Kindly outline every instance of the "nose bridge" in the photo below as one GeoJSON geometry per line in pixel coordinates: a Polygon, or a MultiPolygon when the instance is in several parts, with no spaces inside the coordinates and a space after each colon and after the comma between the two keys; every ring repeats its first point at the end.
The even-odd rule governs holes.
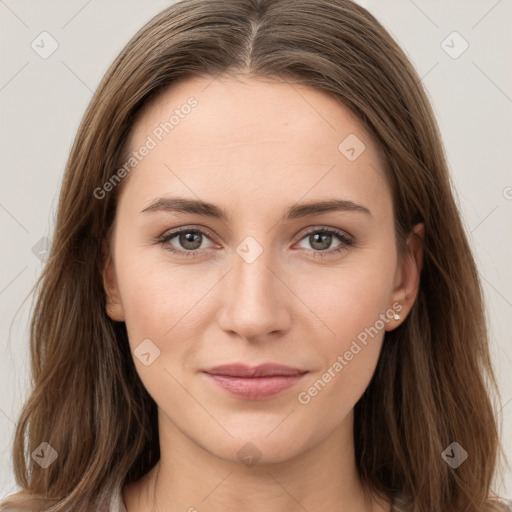
{"type": "Polygon", "coordinates": [[[270,278],[275,275],[269,270],[272,266],[273,255],[270,247],[264,248],[254,237],[247,237],[237,246],[233,266],[233,278],[236,282],[236,286],[246,294],[253,295],[257,298],[262,293],[271,293],[272,280],[270,278]]]}
{"type": "Polygon", "coordinates": [[[286,297],[282,294],[285,290],[280,280],[276,278],[274,269],[275,261],[270,247],[265,247],[252,236],[248,236],[236,247],[236,251],[233,255],[233,267],[226,280],[226,292],[223,306],[222,327],[227,330],[234,331],[246,338],[250,338],[286,328],[288,315],[287,316],[286,297]]]}

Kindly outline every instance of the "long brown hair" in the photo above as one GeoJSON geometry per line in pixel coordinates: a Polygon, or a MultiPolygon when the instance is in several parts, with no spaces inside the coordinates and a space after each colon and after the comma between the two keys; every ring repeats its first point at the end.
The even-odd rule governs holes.
{"type": "MultiPolygon", "coordinates": [[[[143,387],[133,364],[124,323],[113,322],[105,313],[106,298],[102,280],[103,260],[102,246],[115,215],[119,186],[98,198],[97,192],[123,163],[127,137],[141,108],[156,94],[179,80],[236,71],[260,77],[279,77],[329,93],[356,115],[383,151],[393,197],[397,241],[402,242],[417,222],[425,223],[424,256],[419,295],[408,317],[398,328],[385,334],[381,356],[371,383],[355,407],[355,443],[358,471],[369,490],[390,497],[404,511],[429,512],[453,511],[476,512],[500,510],[491,490],[500,451],[497,411],[500,396],[490,363],[481,284],[454,198],[439,130],[419,77],[393,38],[368,11],[349,0],[183,0],[168,7],[144,26],[123,49],[102,80],[82,120],[64,174],[51,253],[36,287],[37,299],[31,323],[32,392],[22,410],[16,429],[13,457],[15,476],[20,489],[19,497],[33,497],[32,509],[87,511],[100,509],[118,487],[142,477],[159,459],[156,404],[143,387]],[[44,441],[59,454],[54,463],[43,469],[29,456],[44,441]],[[470,455],[456,470],[440,455],[454,441],[470,455]]],[[[12,495],[3,505],[18,503],[12,495]]]]}

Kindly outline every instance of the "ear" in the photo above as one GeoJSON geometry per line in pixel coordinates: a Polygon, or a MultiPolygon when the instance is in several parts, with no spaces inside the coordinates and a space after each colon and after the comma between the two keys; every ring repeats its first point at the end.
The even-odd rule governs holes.
{"type": "Polygon", "coordinates": [[[114,264],[108,242],[104,240],[102,248],[102,259],[103,267],[102,272],[103,284],[105,291],[107,300],[106,303],[106,313],[113,321],[124,321],[125,319],[116,278],[114,264]]]}
{"type": "Polygon", "coordinates": [[[394,305],[393,309],[399,314],[399,318],[391,320],[386,326],[386,330],[390,331],[394,329],[403,322],[409,313],[416,299],[419,289],[420,277],[423,264],[424,223],[417,223],[407,237],[405,249],[399,260],[395,278],[395,286],[391,298],[394,305]],[[400,310],[398,304],[402,305],[400,310]]]}

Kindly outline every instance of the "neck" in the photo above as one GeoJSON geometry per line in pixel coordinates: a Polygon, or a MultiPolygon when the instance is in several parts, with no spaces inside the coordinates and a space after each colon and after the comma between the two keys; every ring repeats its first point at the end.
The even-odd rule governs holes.
{"type": "Polygon", "coordinates": [[[313,511],[368,512],[387,512],[390,505],[382,501],[371,501],[365,493],[356,468],[352,431],[353,423],[352,414],[339,428],[313,448],[284,461],[246,466],[237,460],[227,460],[216,456],[186,436],[159,411],[159,423],[161,458],[145,477],[124,490],[124,499],[128,512],[148,511],[193,512],[204,510],[211,512],[237,512],[241,510],[248,512],[295,512],[299,510],[313,511]]]}

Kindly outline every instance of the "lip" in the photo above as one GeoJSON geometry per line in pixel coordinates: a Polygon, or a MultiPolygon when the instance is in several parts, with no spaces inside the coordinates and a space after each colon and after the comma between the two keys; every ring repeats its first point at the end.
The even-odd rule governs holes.
{"type": "Polygon", "coordinates": [[[217,366],[203,371],[207,378],[222,389],[239,398],[250,400],[261,400],[270,398],[275,396],[295,385],[309,371],[273,363],[266,363],[256,366],[251,366],[243,364],[236,364],[217,366]]]}
{"type": "Polygon", "coordinates": [[[258,377],[281,376],[291,376],[305,373],[308,371],[275,363],[264,363],[256,366],[252,366],[241,363],[237,364],[230,364],[222,365],[203,370],[206,373],[213,375],[220,375],[234,377],[258,377]]]}

